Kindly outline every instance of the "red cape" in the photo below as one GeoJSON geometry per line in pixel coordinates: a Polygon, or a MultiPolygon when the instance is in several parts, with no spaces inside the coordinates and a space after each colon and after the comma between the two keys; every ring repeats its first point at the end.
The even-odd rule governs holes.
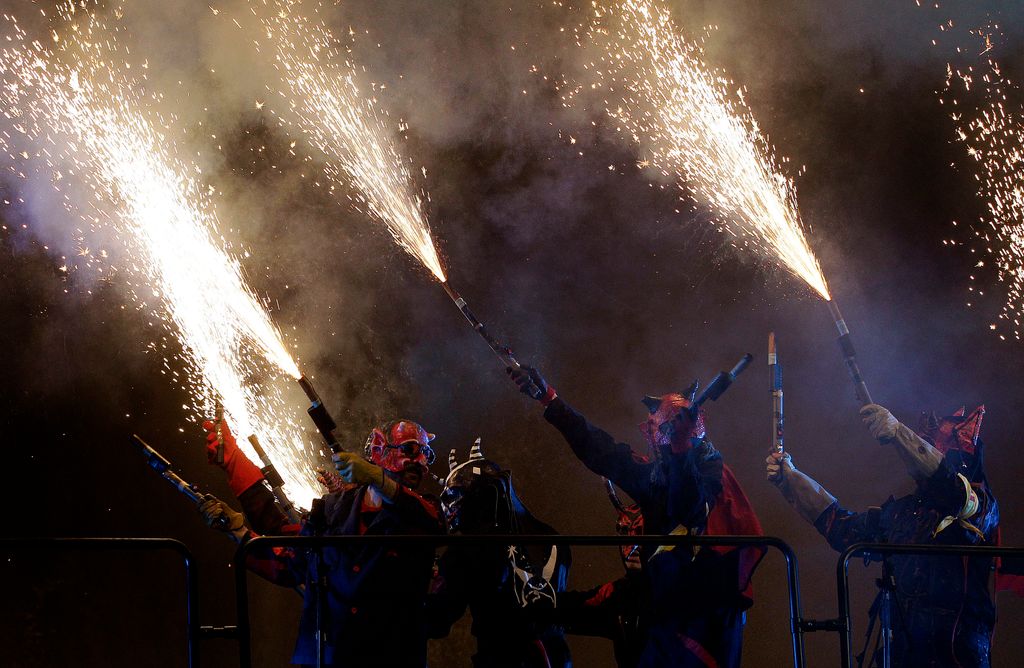
{"type": "MultiPolygon", "coordinates": [[[[708,517],[706,534],[718,536],[739,535],[763,535],[763,530],[750,502],[729,467],[723,465],[722,482],[723,486],[708,517]]],[[[766,552],[767,547],[742,547],[740,558],[737,588],[744,596],[753,602],[752,573],[766,552]]],[[[720,546],[712,549],[724,555],[738,548],[729,546],[720,546]]]]}

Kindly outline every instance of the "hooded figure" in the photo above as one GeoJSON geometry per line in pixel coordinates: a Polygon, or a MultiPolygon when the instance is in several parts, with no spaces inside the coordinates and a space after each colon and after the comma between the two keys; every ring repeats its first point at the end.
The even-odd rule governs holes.
{"type": "MultiPolygon", "coordinates": [[[[559,430],[575,454],[590,470],[608,479],[625,491],[640,507],[645,534],[761,535],[762,529],[742,489],[706,435],[703,412],[693,415],[689,409],[697,383],[685,392],[643,399],[650,415],[640,426],[648,442],[648,456],[642,456],[594,425],[566,403],[535,369],[525,367],[508,371],[523,393],[533,397],[531,384],[539,389],[545,419],[559,430]]],[[[638,666],[739,666],[746,609],[752,604],[751,575],[765,552],[760,548],[720,548],[698,549],[662,547],[641,550],[645,592],[639,627],[644,640],[638,666]]]]}
{"type": "MultiPolygon", "coordinates": [[[[834,549],[841,551],[855,543],[995,545],[999,519],[998,506],[984,474],[983,447],[979,434],[985,407],[981,406],[968,414],[963,408],[948,417],[938,418],[933,413],[924,415],[916,432],[900,422],[885,408],[871,403],[860,410],[871,436],[893,447],[917,486],[912,494],[897,499],[891,496],[880,507],[859,513],[846,510],[825,488],[793,466],[790,455],[774,453],[767,458],[767,475],[805,520],[814,525],[834,549]]],[[[893,593],[891,666],[987,668],[990,664],[990,639],[996,615],[989,587],[992,558],[963,558],[955,556],[894,555],[887,557],[884,577],[893,593]]],[[[871,643],[883,597],[881,592],[871,610],[871,621],[860,665],[883,665],[882,642],[871,643]]]]}
{"type": "MultiPolygon", "coordinates": [[[[501,668],[544,668],[567,667],[571,665],[569,650],[560,627],[540,619],[545,611],[554,608],[566,587],[571,555],[567,547],[551,545],[513,545],[487,547],[449,547],[439,559],[437,572],[427,604],[430,637],[444,637],[468,607],[473,618],[472,633],[477,641],[477,650],[472,665],[501,668]]],[[[467,535],[498,534],[555,535],[557,531],[534,517],[520,500],[513,486],[511,473],[483,455],[480,442],[477,438],[466,461],[458,463],[453,449],[449,456],[450,473],[446,478],[441,500],[450,531],[467,535]]]]}

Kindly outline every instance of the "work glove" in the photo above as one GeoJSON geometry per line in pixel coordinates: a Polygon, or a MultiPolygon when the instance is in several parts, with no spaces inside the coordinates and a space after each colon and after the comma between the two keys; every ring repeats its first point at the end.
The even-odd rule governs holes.
{"type": "Polygon", "coordinates": [[[887,409],[875,404],[869,404],[860,409],[860,413],[872,436],[884,444],[894,445],[908,472],[915,480],[922,482],[928,479],[939,467],[943,458],[942,453],[908,427],[899,422],[887,409]]]}
{"type": "MultiPolygon", "coordinates": [[[[224,450],[223,463],[218,465],[226,471],[232,492],[238,497],[250,487],[263,479],[263,474],[259,467],[241,452],[226,420],[221,420],[221,428],[222,442],[224,450]]],[[[207,453],[209,463],[215,464],[218,437],[217,423],[208,420],[203,422],[203,428],[207,430],[207,453]]]]}
{"type": "Polygon", "coordinates": [[[367,484],[379,487],[383,484],[384,474],[383,468],[368,461],[359,455],[346,452],[339,452],[332,455],[335,468],[343,482],[359,485],[367,484]]]}
{"type": "Polygon", "coordinates": [[[198,510],[207,526],[228,534],[239,544],[248,538],[249,530],[245,525],[243,515],[212,495],[206,495],[198,510]]]}
{"type": "Polygon", "coordinates": [[[557,396],[554,388],[548,384],[537,370],[529,366],[511,367],[505,369],[520,391],[530,397],[539,401],[545,407],[551,403],[557,396]]]}
{"type": "Polygon", "coordinates": [[[768,481],[778,486],[784,483],[787,476],[791,474],[795,469],[792,463],[792,458],[790,454],[784,453],[773,452],[765,459],[766,467],[766,476],[768,481]]]}
{"type": "Polygon", "coordinates": [[[885,408],[876,404],[867,404],[861,408],[859,412],[872,437],[883,442],[888,442],[894,438],[900,425],[899,421],[885,408]]]}

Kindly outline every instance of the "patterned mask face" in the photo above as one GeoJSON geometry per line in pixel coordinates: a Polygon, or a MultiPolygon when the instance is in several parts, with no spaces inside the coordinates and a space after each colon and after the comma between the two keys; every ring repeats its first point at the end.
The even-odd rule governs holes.
{"type": "Polygon", "coordinates": [[[970,414],[966,414],[963,406],[951,416],[939,418],[933,413],[922,413],[917,431],[918,435],[930,443],[944,454],[951,450],[958,450],[974,456],[985,411],[984,405],[975,408],[970,414]]]}
{"type": "Polygon", "coordinates": [[[684,452],[690,448],[692,438],[700,439],[706,437],[706,432],[703,411],[699,411],[696,419],[691,417],[688,410],[692,401],[682,394],[671,393],[659,397],[646,397],[642,400],[650,413],[646,421],[639,425],[641,431],[654,451],[659,452],[670,447],[673,452],[684,452]]]}

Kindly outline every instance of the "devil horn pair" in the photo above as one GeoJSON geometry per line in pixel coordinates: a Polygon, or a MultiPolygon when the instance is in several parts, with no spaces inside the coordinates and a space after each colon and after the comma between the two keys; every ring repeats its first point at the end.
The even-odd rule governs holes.
{"type": "MultiPolygon", "coordinates": [[[[468,461],[481,460],[485,458],[482,453],[481,442],[481,438],[477,437],[471,447],[469,459],[468,461]]],[[[455,449],[451,449],[448,457],[449,469],[451,471],[455,469],[458,465],[455,454],[456,453],[455,449]]]]}

